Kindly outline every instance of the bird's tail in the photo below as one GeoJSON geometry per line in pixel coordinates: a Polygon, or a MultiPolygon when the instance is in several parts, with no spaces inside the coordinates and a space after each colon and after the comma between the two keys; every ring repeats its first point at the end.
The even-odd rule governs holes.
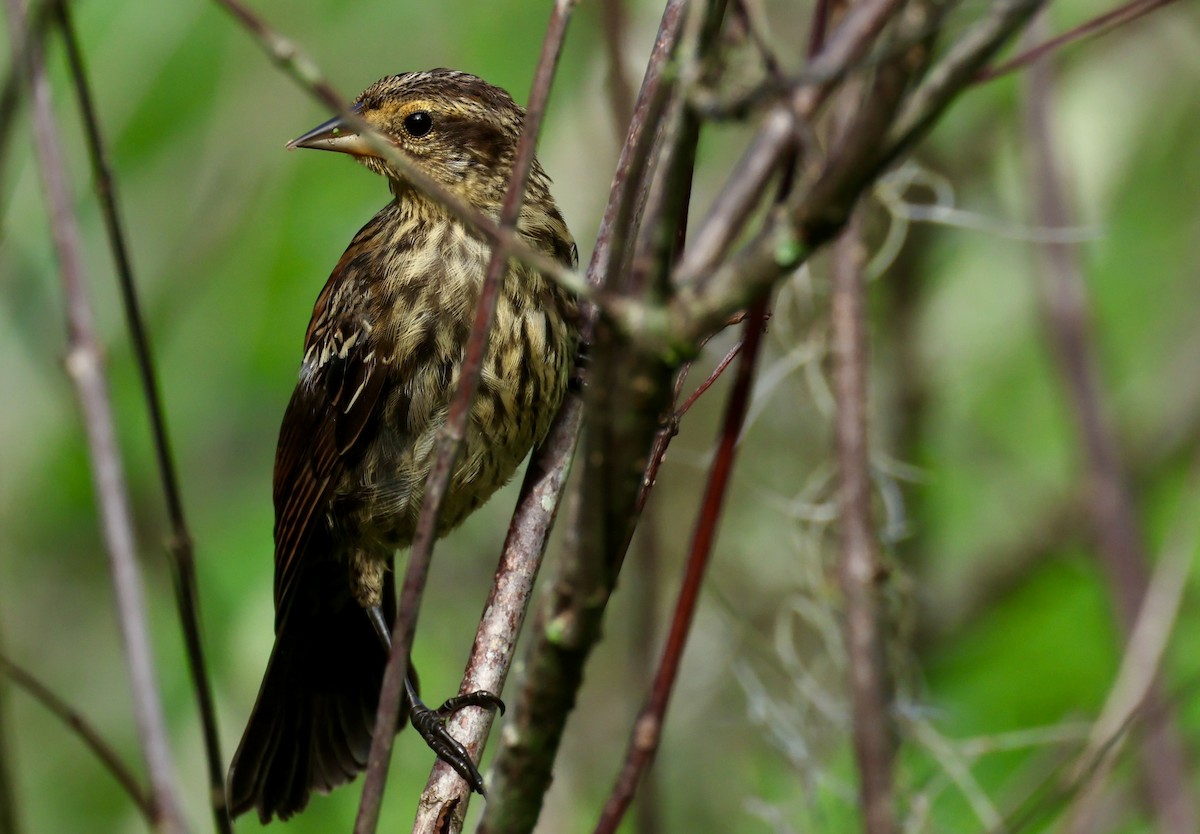
{"type": "MultiPolygon", "coordinates": [[[[228,804],[234,817],[254,807],[265,824],[275,815],[284,820],[305,808],[312,790],[326,792],[351,780],[366,767],[386,654],[365,610],[341,588],[346,588],[345,565],[336,560],[326,559],[305,566],[305,575],[295,577],[302,586],[291,588],[287,609],[277,625],[276,639],[253,711],[232,763],[228,778],[228,804]]],[[[385,618],[394,621],[393,575],[389,569],[384,590],[385,618]]],[[[398,728],[406,722],[402,711],[398,728]]]]}

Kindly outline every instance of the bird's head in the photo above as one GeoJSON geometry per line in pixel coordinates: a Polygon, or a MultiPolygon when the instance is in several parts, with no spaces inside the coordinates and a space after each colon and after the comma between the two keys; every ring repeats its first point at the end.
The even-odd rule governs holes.
{"type": "MultiPolygon", "coordinates": [[[[388,76],[372,84],[355,99],[353,106],[357,114],[438,182],[482,209],[499,205],[503,196],[525,113],[507,92],[470,74],[443,69],[388,76]]],[[[288,148],[310,148],[348,153],[371,170],[387,177],[398,195],[405,187],[405,175],[382,157],[352,125],[338,117],[317,127],[289,143],[288,148]]]]}

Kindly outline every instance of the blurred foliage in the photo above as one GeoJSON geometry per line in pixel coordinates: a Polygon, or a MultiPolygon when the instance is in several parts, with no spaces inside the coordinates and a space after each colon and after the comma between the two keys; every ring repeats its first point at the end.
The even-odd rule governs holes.
{"type": "MultiPolygon", "coordinates": [[[[1086,534],[1039,538],[1040,523],[1081,489],[1079,447],[1038,319],[1017,76],[981,86],[956,106],[918,155],[920,166],[953,186],[955,204],[978,223],[913,227],[906,250],[873,285],[875,383],[872,402],[883,528],[894,555],[897,622],[918,624],[897,634],[905,749],[899,771],[909,831],[981,831],[980,796],[1003,816],[1052,791],[1104,700],[1122,653],[1108,593],[1086,534]],[[1036,729],[1010,749],[993,735],[1036,729]],[[1008,564],[1017,572],[1004,583],[980,587],[1008,564]],[[909,329],[897,327],[899,303],[913,311],[909,329]]],[[[205,633],[227,759],[249,714],[272,638],[270,471],[278,422],[290,393],[311,303],[344,244],[387,198],[384,184],[332,154],[283,154],[283,144],[325,117],[213,3],[79,2],[76,17],[111,149],[198,556],[205,633]]],[[[831,433],[825,359],[827,287],[820,258],[781,290],[712,574],[656,764],[663,831],[853,831],[857,812],[832,572],[831,433]]],[[[1183,477],[1196,449],[1200,410],[1200,200],[1199,17],[1179,3],[1139,24],[1062,52],[1056,132],[1087,241],[1082,248],[1110,408],[1122,432],[1151,553],[1196,503],[1183,477]]],[[[78,412],[61,364],[64,342],[59,291],[24,109],[0,166],[0,642],[82,711],[131,763],[139,760],[78,412]]],[[[616,597],[567,737],[541,831],[588,831],[612,780],[647,679],[644,598],[666,619],[725,388],[720,383],[686,419],[654,496],[659,567],[643,570],[644,540],[616,597]]],[[[547,14],[547,3],[262,1],[255,8],[306,47],[348,96],[385,73],[442,65],[473,71],[525,98],[547,14]]],[[[50,56],[144,558],[158,663],[188,815],[198,831],[209,827],[199,731],[173,608],[157,474],[70,90],[56,44],[50,56]]],[[[599,8],[582,3],[572,27],[539,153],[586,259],[618,147],[607,106],[599,8]]],[[[141,831],[144,827],[111,779],[53,719],[19,692],[0,699],[24,831],[141,831]]],[[[440,545],[414,654],[432,701],[456,688],[514,496],[510,488],[440,545]]],[[[1179,706],[1189,748],[1200,751],[1200,638],[1194,575],[1166,661],[1165,690],[1179,706]]],[[[381,831],[406,827],[430,763],[429,752],[406,733],[398,746],[381,831]]],[[[707,131],[700,154],[697,217],[749,133],[747,125],[707,131]]],[[[316,800],[288,831],[346,830],[359,796],[354,786],[316,800]]],[[[1146,831],[1127,757],[1110,786],[1108,831],[1146,831]]],[[[806,9],[768,2],[773,45],[789,66],[799,66],[806,9]]],[[[635,78],[658,19],[658,5],[637,0],[624,47],[635,78]]],[[[1055,31],[1097,11],[1085,0],[1053,4],[1055,31]]],[[[731,343],[717,338],[693,374],[697,383],[731,343]]],[[[873,210],[879,239],[887,217],[873,210]]]]}

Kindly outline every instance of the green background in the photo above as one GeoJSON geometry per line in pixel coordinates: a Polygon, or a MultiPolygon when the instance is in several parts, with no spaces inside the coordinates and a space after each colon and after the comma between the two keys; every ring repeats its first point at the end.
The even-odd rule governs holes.
{"type": "MultiPolygon", "coordinates": [[[[923,171],[950,184],[966,225],[914,225],[904,252],[872,285],[872,425],[881,525],[895,562],[893,593],[904,748],[898,773],[908,831],[985,831],[986,803],[1007,816],[1035,792],[1055,788],[1109,692],[1122,652],[1106,586],[1086,535],[1039,536],[1042,523],[1082,488],[1077,435],[1039,320],[1018,76],[973,89],[917,155],[923,171]],[[912,305],[909,330],[897,327],[896,300],[912,305]]],[[[283,144],[327,117],[214,3],[76,3],[76,19],[109,141],[197,553],[203,619],[226,758],[233,752],[272,643],[270,471],[279,419],[292,387],[312,301],[349,238],[388,199],[384,183],[335,154],[284,153],[283,144]]],[[[827,271],[820,257],[781,289],[720,540],[656,765],[659,822],[645,831],[853,831],[857,814],[834,571],[827,271]]],[[[1186,477],[1200,431],[1200,152],[1200,17],[1179,4],[1140,23],[1062,52],[1054,129],[1080,225],[1089,232],[1081,250],[1103,380],[1131,469],[1150,553],[1200,504],[1186,477]]],[[[78,409],[62,364],[65,345],[61,299],[25,109],[19,112],[0,187],[0,644],[81,711],[141,771],[78,409]]],[[[652,514],[619,587],[561,754],[540,831],[589,831],[615,774],[669,610],[727,384],[722,381],[683,422],[652,502],[652,514]]],[[[525,100],[550,4],[529,2],[266,2],[254,8],[303,45],[348,97],[381,75],[438,65],[476,72],[525,100]]],[[[143,555],[158,670],[188,816],[196,831],[209,829],[200,735],[172,603],[164,516],[145,418],[61,50],[48,51],[143,555]]],[[[584,2],[575,13],[539,152],[586,262],[619,146],[603,88],[607,74],[598,5],[584,2]]],[[[40,706],[8,687],[1,714],[24,831],[143,831],[144,825],[102,767],[40,706]]],[[[455,691],[515,495],[511,486],[439,546],[414,654],[431,701],[455,691]]],[[[1200,638],[1193,576],[1165,660],[1165,685],[1192,753],[1200,748],[1200,638]]],[[[380,831],[407,827],[432,758],[410,731],[399,738],[380,831]]],[[[700,217],[745,142],[749,128],[723,124],[703,136],[694,217],[700,217]]],[[[358,784],[314,800],[288,831],[349,830],[358,784]]],[[[1128,755],[1109,784],[1104,831],[1153,831],[1136,809],[1128,755]]],[[[799,67],[808,6],[768,3],[772,43],[788,67],[799,67]]],[[[658,6],[632,5],[625,49],[635,83],[657,24],[658,6]]],[[[1054,3],[1054,31],[1096,12],[1088,1],[1054,3]]],[[[713,341],[691,378],[698,383],[733,341],[730,333],[713,341]]],[[[749,49],[734,48],[732,78],[750,84],[756,66],[749,49]]],[[[877,202],[867,225],[876,252],[888,220],[877,202]]],[[[949,31],[956,34],[985,4],[966,3],[949,31]]]]}

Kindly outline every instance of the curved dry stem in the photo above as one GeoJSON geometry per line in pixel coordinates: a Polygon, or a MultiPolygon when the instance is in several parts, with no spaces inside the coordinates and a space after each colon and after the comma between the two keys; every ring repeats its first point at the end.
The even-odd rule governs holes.
{"type": "Polygon", "coordinates": [[[161,484],[171,528],[168,546],[174,568],[176,604],[184,637],[185,648],[200,715],[214,821],[218,832],[232,834],[232,823],[226,805],[224,771],[210,681],[200,628],[193,541],[187,525],[147,329],[140,308],[126,237],[117,204],[116,181],[103,138],[79,42],[74,31],[69,4],[63,0],[53,0],[54,12],[60,29],[81,113],[98,197],[113,258],[138,373],[144,395],[161,484]]]}
{"type": "Polygon", "coordinates": [[[65,178],[66,166],[39,43],[26,41],[27,23],[21,0],[6,0],[13,53],[27,56],[33,108],[36,152],[51,217],[51,226],[65,298],[68,338],[67,370],[76,387],[83,413],[93,478],[117,607],[117,615],[126,657],[139,738],[152,785],[155,828],[173,834],[187,830],[182,814],[149,638],[145,599],[129,502],[100,349],[85,285],[82,245],[72,197],[65,178]]]}

